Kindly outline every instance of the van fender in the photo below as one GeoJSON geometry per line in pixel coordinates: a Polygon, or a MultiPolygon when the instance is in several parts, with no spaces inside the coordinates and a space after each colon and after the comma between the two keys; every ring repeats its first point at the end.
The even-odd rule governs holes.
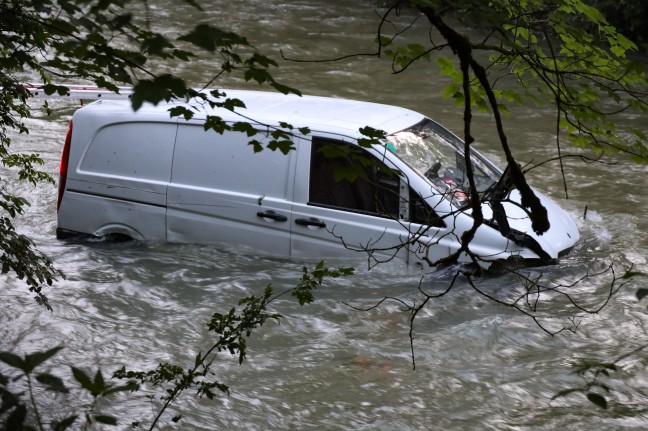
{"type": "Polygon", "coordinates": [[[127,236],[135,240],[143,240],[146,238],[137,230],[130,226],[124,224],[116,223],[112,223],[101,227],[96,231],[92,234],[98,237],[103,237],[116,235],[123,236],[127,236]]]}

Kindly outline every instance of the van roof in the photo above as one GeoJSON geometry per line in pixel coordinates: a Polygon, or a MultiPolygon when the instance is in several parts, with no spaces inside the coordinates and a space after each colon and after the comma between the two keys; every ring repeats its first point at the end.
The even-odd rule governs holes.
{"type": "MultiPolygon", "coordinates": [[[[287,95],[269,92],[240,90],[218,90],[226,94],[226,98],[235,98],[244,102],[246,109],[237,109],[241,116],[224,109],[212,109],[207,106],[200,108],[200,112],[195,114],[194,119],[199,120],[207,115],[217,115],[227,121],[249,121],[275,126],[282,121],[297,127],[308,127],[314,131],[318,131],[342,134],[356,138],[361,136],[358,129],[367,126],[382,130],[390,134],[414,125],[425,118],[422,114],[403,108],[390,105],[327,97],[287,95]]],[[[102,100],[86,106],[86,110],[100,110],[123,114],[126,107],[130,107],[130,100],[102,100]]],[[[136,114],[168,116],[168,108],[186,103],[170,102],[156,105],[144,104],[136,114]]]]}

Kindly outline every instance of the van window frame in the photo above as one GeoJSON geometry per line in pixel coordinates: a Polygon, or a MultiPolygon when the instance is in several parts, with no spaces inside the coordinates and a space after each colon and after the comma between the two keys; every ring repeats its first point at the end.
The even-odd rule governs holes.
{"type": "Polygon", "coordinates": [[[335,182],[334,175],[335,169],[345,169],[352,165],[354,161],[340,157],[326,157],[321,151],[324,146],[333,145],[343,145],[347,147],[350,153],[366,156],[385,167],[384,172],[389,170],[386,163],[376,155],[354,144],[341,140],[324,137],[313,136],[311,142],[311,152],[309,162],[309,176],[307,196],[307,205],[395,220],[401,220],[402,193],[400,192],[402,179],[398,174],[388,180],[397,182],[389,185],[389,189],[382,189],[387,193],[393,193],[393,200],[390,204],[391,208],[386,211],[380,211],[378,204],[383,201],[383,208],[385,199],[381,199],[375,195],[381,191],[376,188],[385,183],[385,179],[374,177],[375,182],[369,177],[375,175],[379,176],[381,169],[373,173],[367,173],[367,179],[359,177],[351,183],[345,179],[335,182]],[[317,187],[319,192],[327,192],[330,185],[338,189],[340,194],[346,194],[339,199],[348,203],[353,202],[353,205],[337,204],[325,201],[338,198],[338,194],[332,192],[330,197],[319,199],[313,199],[314,187],[317,187]],[[316,176],[328,184],[314,183],[316,176]],[[375,203],[375,210],[366,209],[368,202],[372,207],[375,203]],[[332,166],[325,167],[321,165],[325,161],[332,166]]]}
{"type": "Polygon", "coordinates": [[[317,136],[311,136],[310,143],[310,153],[308,161],[308,184],[305,191],[306,205],[340,211],[394,220],[400,223],[411,223],[425,225],[434,228],[447,228],[446,223],[421,195],[411,185],[409,179],[406,175],[396,175],[397,184],[392,184],[391,189],[399,203],[395,206],[396,210],[390,214],[373,211],[368,211],[363,209],[317,201],[312,199],[312,191],[314,163],[318,156],[318,146],[329,144],[347,146],[355,151],[360,151],[384,165],[388,169],[391,164],[393,169],[397,169],[391,160],[380,153],[376,154],[353,143],[333,137],[317,136]],[[415,201],[424,205],[424,210],[427,214],[426,220],[413,218],[421,211],[414,208],[415,201]]]}

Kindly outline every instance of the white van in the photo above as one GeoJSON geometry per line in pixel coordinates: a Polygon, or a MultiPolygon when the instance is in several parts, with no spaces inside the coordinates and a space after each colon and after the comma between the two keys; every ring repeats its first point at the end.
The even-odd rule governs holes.
{"type": "MultiPolygon", "coordinates": [[[[322,97],[302,97],[251,91],[227,91],[227,97],[241,99],[247,107],[240,111],[264,137],[284,121],[297,128],[309,127],[310,134],[292,134],[295,149],[286,155],[266,149],[255,154],[245,133],[204,131],[205,115],[217,115],[231,123],[245,118],[226,109],[207,109],[190,120],[171,118],[168,109],[179,104],[145,105],[134,113],[129,100],[98,100],[78,110],[72,118],[63,153],[59,184],[57,237],[63,238],[79,234],[180,242],[240,244],[271,255],[316,259],[369,252],[377,261],[396,257],[411,263],[441,259],[459,249],[459,237],[473,224],[464,177],[462,143],[455,135],[424,115],[400,107],[322,97]],[[365,125],[389,134],[383,144],[361,149],[357,142],[365,125]],[[338,178],[358,160],[353,155],[360,152],[374,160],[365,166],[366,175],[351,181],[338,178]]],[[[482,267],[513,257],[549,263],[568,251],[580,237],[576,225],[563,210],[547,197],[538,194],[549,215],[550,230],[540,237],[533,232],[527,213],[515,203],[519,198],[517,191],[504,190],[506,218],[496,217],[488,201],[482,205],[486,222],[478,229],[469,249],[483,260],[482,267]]],[[[479,194],[502,193],[501,172],[476,151],[472,155],[479,194]]],[[[470,257],[463,255],[460,260],[468,262],[470,257]]]]}

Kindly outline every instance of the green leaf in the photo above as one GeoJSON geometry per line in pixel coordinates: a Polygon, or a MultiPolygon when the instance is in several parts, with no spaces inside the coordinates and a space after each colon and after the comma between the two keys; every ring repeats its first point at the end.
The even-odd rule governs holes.
{"type": "Polygon", "coordinates": [[[64,95],[68,94],[69,90],[66,86],[50,84],[47,84],[42,87],[42,89],[47,95],[51,95],[55,93],[59,94],[60,95],[64,95]]]}
{"type": "Polygon", "coordinates": [[[129,381],[127,384],[118,386],[110,386],[102,392],[102,396],[107,396],[114,393],[123,392],[133,392],[139,389],[139,385],[134,381],[129,381]]]}
{"type": "Polygon", "coordinates": [[[443,95],[446,98],[454,98],[457,94],[462,92],[456,84],[449,84],[444,88],[443,95]]]}
{"type": "Polygon", "coordinates": [[[203,127],[205,131],[210,130],[214,130],[216,133],[221,134],[225,132],[226,130],[230,130],[231,128],[221,117],[215,116],[208,116],[205,121],[203,127]]]}
{"type": "Polygon", "coordinates": [[[118,423],[117,419],[115,417],[104,415],[96,415],[95,414],[94,419],[96,422],[105,424],[110,425],[117,425],[118,423]]]}
{"type": "Polygon", "coordinates": [[[295,149],[293,141],[288,139],[274,139],[267,144],[267,148],[274,151],[278,149],[285,155],[289,153],[290,151],[295,149]]]}
{"type": "MultiPolygon", "coordinates": [[[[26,368],[27,368],[24,360],[19,356],[9,352],[0,352],[0,360],[8,365],[21,370],[27,374],[26,368]]],[[[4,269],[3,272],[7,272],[4,269]]]]}
{"type": "Polygon", "coordinates": [[[73,415],[58,422],[54,422],[52,425],[53,425],[53,431],[64,431],[68,429],[76,420],[78,417],[77,415],[73,415]]]}
{"type": "Polygon", "coordinates": [[[245,122],[237,122],[232,125],[232,130],[234,131],[246,133],[247,136],[250,137],[255,135],[259,132],[249,123],[245,122]]]}
{"type": "Polygon", "coordinates": [[[629,279],[633,277],[640,276],[644,276],[644,277],[648,276],[648,274],[642,272],[632,271],[628,271],[623,275],[622,279],[629,279]]]}
{"type": "Polygon", "coordinates": [[[359,131],[361,134],[370,138],[377,139],[383,139],[386,137],[387,133],[384,131],[379,129],[375,129],[369,126],[366,126],[361,128],[360,127],[359,131]]]}
{"type": "Polygon", "coordinates": [[[94,386],[97,393],[99,393],[103,392],[106,388],[106,386],[105,381],[101,372],[101,370],[97,370],[94,380],[93,385],[94,386]]]}
{"type": "Polygon", "coordinates": [[[182,116],[185,120],[189,120],[193,117],[194,113],[189,109],[187,107],[181,106],[177,106],[169,109],[170,115],[170,117],[177,117],[182,116]]]}
{"type": "Polygon", "coordinates": [[[68,393],[69,391],[65,386],[63,380],[58,377],[48,373],[42,373],[36,376],[37,381],[46,386],[46,389],[56,392],[64,393],[68,393]]]}
{"type": "Polygon", "coordinates": [[[591,392],[590,391],[587,395],[587,399],[594,404],[601,408],[606,409],[607,409],[607,402],[606,398],[598,394],[591,392]]]}
{"type": "Polygon", "coordinates": [[[381,145],[381,139],[384,139],[386,136],[386,132],[367,126],[359,129],[360,133],[369,138],[361,138],[357,139],[358,146],[365,148],[369,148],[375,145],[381,145]]]}
{"type": "Polygon", "coordinates": [[[165,49],[174,47],[163,35],[155,33],[151,35],[147,38],[141,41],[141,48],[143,52],[146,52],[152,55],[161,55],[165,49]]]}
{"type": "Polygon", "coordinates": [[[456,74],[453,61],[445,57],[440,56],[442,57],[437,58],[436,63],[440,66],[442,74],[448,76],[452,76],[456,74]]]}
{"type": "Polygon", "coordinates": [[[184,80],[169,74],[165,74],[156,77],[151,80],[141,80],[134,85],[131,101],[133,109],[137,110],[142,106],[144,102],[149,102],[155,105],[164,100],[169,101],[173,98],[183,98],[189,94],[189,90],[187,88],[184,80]]]}
{"type": "Polygon", "coordinates": [[[260,84],[262,84],[268,81],[272,81],[270,75],[268,71],[264,69],[254,68],[249,68],[245,70],[244,75],[245,80],[248,81],[253,80],[260,84]]]}
{"type": "Polygon", "coordinates": [[[247,39],[232,32],[224,31],[209,24],[199,24],[189,33],[178,38],[181,41],[186,41],[206,50],[213,53],[218,47],[231,47],[234,45],[242,45],[249,46],[247,39]]]}
{"type": "Polygon", "coordinates": [[[14,410],[5,421],[4,425],[6,430],[25,430],[24,425],[25,420],[27,415],[27,411],[25,405],[20,404],[14,410]]]}
{"type": "Polygon", "coordinates": [[[193,58],[197,56],[193,53],[188,51],[176,49],[173,49],[171,52],[173,56],[184,61],[188,61],[193,58]]]}
{"type": "Polygon", "coordinates": [[[637,290],[636,294],[637,300],[641,301],[644,297],[648,296],[648,289],[646,288],[641,288],[637,290]]]}
{"type": "Polygon", "coordinates": [[[389,46],[392,42],[391,38],[390,38],[386,36],[382,35],[379,37],[377,37],[374,39],[376,43],[383,47],[389,46]]]}
{"type": "Polygon", "coordinates": [[[636,135],[638,138],[645,141],[648,140],[648,138],[647,136],[642,130],[634,128],[629,128],[629,131],[636,135]]]}
{"type": "Polygon", "coordinates": [[[35,368],[53,356],[64,347],[60,346],[43,352],[36,352],[29,354],[25,356],[24,364],[25,368],[23,370],[26,374],[30,374],[35,368]]]}
{"type": "Polygon", "coordinates": [[[246,65],[252,66],[253,65],[258,64],[264,68],[268,68],[272,66],[278,67],[278,65],[276,61],[264,55],[254,52],[252,57],[246,60],[246,65]]]}
{"type": "Polygon", "coordinates": [[[228,98],[224,101],[219,103],[218,106],[221,106],[226,109],[231,111],[235,111],[236,108],[246,108],[246,106],[242,100],[234,98],[235,99],[233,99],[228,98]]]}
{"type": "Polygon", "coordinates": [[[71,366],[71,369],[74,377],[81,385],[85,389],[89,391],[92,395],[96,397],[99,393],[96,389],[90,377],[82,370],[78,368],[71,366]]]}
{"type": "Polygon", "coordinates": [[[255,154],[256,153],[263,151],[263,146],[259,141],[255,140],[251,140],[248,144],[253,146],[253,150],[255,154]]]}

